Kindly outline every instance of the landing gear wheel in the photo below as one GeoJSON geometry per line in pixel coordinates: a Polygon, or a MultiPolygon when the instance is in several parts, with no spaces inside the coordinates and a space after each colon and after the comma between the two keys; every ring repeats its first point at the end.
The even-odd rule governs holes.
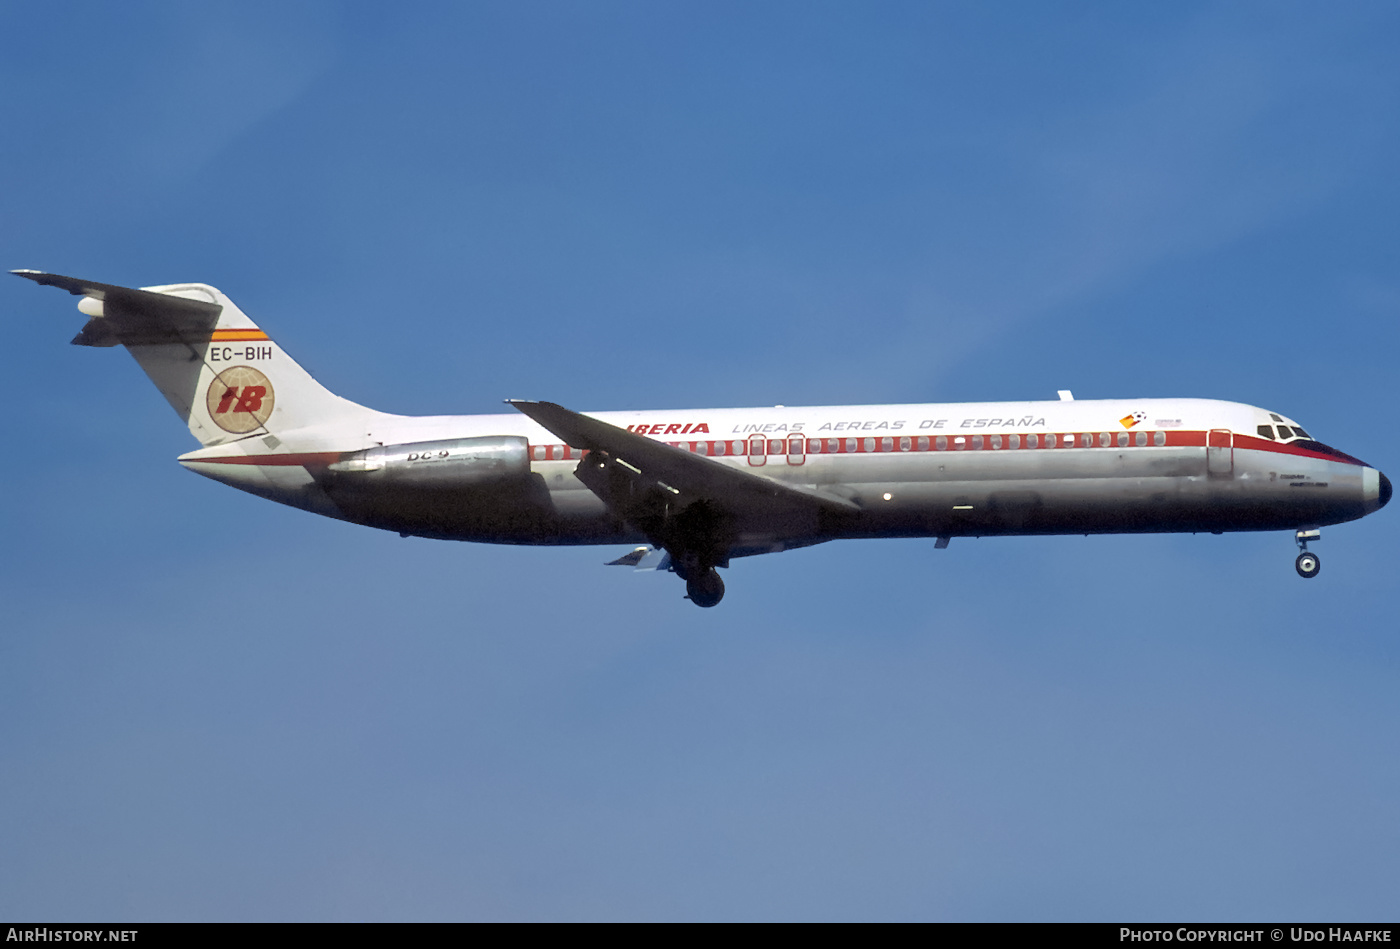
{"type": "Polygon", "coordinates": [[[1300,577],[1307,579],[1315,577],[1320,571],[1320,558],[1316,554],[1305,551],[1298,556],[1295,562],[1295,568],[1300,577]]]}
{"type": "Polygon", "coordinates": [[[707,608],[715,606],[722,600],[725,590],[723,581],[716,570],[712,568],[702,574],[694,575],[687,580],[687,593],[690,600],[700,607],[707,608]]]}

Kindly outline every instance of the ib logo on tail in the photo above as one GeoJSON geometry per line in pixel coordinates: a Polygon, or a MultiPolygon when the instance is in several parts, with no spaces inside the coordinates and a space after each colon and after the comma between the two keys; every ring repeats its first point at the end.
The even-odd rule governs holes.
{"type": "Polygon", "coordinates": [[[206,401],[209,415],[219,427],[231,433],[240,434],[251,432],[263,426],[271,415],[275,402],[275,394],[269,378],[257,369],[247,366],[236,366],[222,371],[211,382],[207,390],[206,401]]]}

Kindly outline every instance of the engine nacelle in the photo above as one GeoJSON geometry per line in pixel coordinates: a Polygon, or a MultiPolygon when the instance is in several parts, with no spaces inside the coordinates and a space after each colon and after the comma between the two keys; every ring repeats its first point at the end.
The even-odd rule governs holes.
{"type": "Polygon", "coordinates": [[[328,471],[335,480],[345,485],[390,485],[409,488],[443,489],[479,487],[524,478],[530,471],[528,439],[517,436],[486,436],[381,446],[354,453],[329,466],[328,471]]]}

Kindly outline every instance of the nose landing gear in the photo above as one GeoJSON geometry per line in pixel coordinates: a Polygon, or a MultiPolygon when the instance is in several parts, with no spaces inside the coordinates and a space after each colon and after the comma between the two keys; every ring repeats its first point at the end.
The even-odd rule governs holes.
{"type": "Polygon", "coordinates": [[[1317,554],[1308,551],[1307,545],[1310,540],[1320,540],[1320,530],[1298,530],[1294,536],[1301,552],[1296,559],[1295,568],[1300,577],[1310,579],[1317,576],[1320,571],[1320,559],[1317,554]]]}

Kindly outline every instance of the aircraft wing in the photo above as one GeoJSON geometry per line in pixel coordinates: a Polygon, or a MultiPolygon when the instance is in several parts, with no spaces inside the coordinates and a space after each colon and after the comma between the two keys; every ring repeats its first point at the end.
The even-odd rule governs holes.
{"type": "Polygon", "coordinates": [[[862,508],[848,499],[764,477],[673,446],[547,402],[508,400],[510,404],[574,448],[604,453],[643,476],[677,492],[709,500],[729,509],[760,508],[767,511],[784,507],[841,514],[861,513],[862,508]]]}
{"type": "Polygon", "coordinates": [[[93,317],[72,342],[76,345],[107,347],[123,344],[130,345],[206,342],[222,310],[218,304],[168,294],[87,281],[77,278],[31,270],[14,270],[13,274],[46,286],[55,286],[76,295],[100,301],[100,310],[89,308],[86,300],[79,304],[82,311],[93,317]]]}

